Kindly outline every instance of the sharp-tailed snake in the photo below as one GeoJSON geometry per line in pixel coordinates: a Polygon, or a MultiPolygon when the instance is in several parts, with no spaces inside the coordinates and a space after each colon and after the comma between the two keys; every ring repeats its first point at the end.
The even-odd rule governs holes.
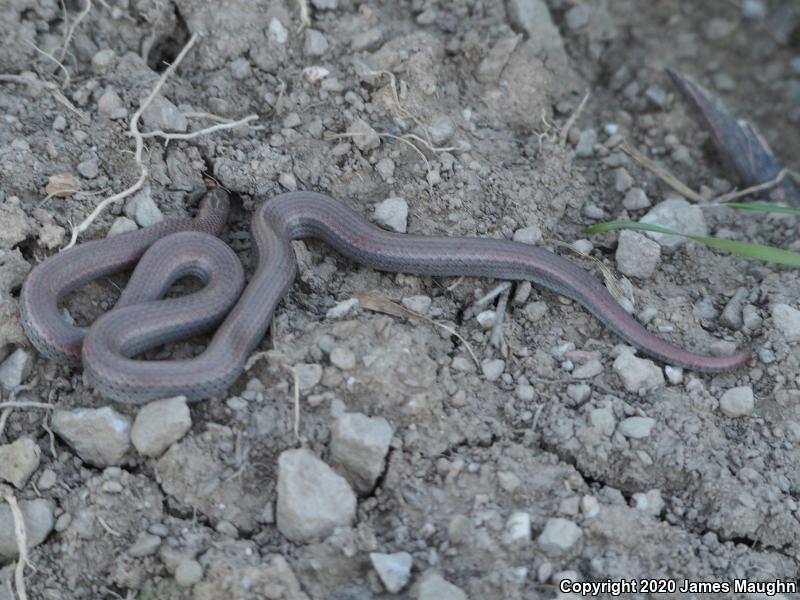
{"type": "Polygon", "coordinates": [[[670,364],[700,371],[722,371],[737,368],[751,356],[746,350],[721,358],[692,353],[657,337],[626,312],[600,282],[573,262],[532,245],[497,239],[430,237],[393,233],[374,226],[356,212],[328,196],[312,192],[293,192],[280,195],[256,210],[251,227],[256,269],[246,287],[242,266],[233,251],[216,237],[224,227],[229,207],[228,194],[217,187],[206,195],[195,218],[166,220],[137,231],[80,245],[55,255],[36,267],[24,283],[20,299],[23,326],[31,342],[47,358],[73,364],[82,363],[90,383],[104,396],[119,402],[136,403],[177,395],[196,400],[224,394],[242,372],[247,359],[264,337],[275,309],[296,278],[297,264],[290,241],[306,237],[321,239],[343,255],[363,265],[383,271],[436,276],[470,276],[530,281],[577,301],[615,333],[646,354],[670,364]],[[132,267],[139,261],[116,306],[86,329],[67,323],[57,305],[66,294],[94,279],[132,267]],[[147,350],[214,329],[219,324],[205,352],[188,360],[138,360],[136,356],[147,350]],[[201,291],[178,298],[162,298],[176,280],[189,274],[205,283],[201,291]]]}

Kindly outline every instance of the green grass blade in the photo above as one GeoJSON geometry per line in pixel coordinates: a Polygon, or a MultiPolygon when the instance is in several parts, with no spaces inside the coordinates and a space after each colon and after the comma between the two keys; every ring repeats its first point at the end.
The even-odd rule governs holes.
{"type": "Polygon", "coordinates": [[[765,212],[772,213],[789,214],[797,216],[800,216],[800,209],[768,203],[733,203],[726,203],[723,205],[731,208],[743,210],[765,212]]]}
{"type": "Polygon", "coordinates": [[[628,229],[648,231],[671,235],[677,235],[703,243],[709,246],[741,256],[791,266],[800,267],[800,254],[774,247],[751,243],[701,236],[686,235],[666,227],[651,224],[628,221],[615,221],[591,226],[584,231],[588,234],[593,234],[622,229],[628,229]]]}

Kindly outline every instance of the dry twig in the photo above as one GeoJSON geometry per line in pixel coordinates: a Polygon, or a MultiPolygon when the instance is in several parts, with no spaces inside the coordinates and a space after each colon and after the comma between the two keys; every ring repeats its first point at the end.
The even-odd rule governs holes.
{"type": "Polygon", "coordinates": [[[18,557],[15,568],[15,588],[20,600],[27,600],[27,593],[24,578],[24,572],[25,566],[30,566],[28,556],[27,539],[25,525],[23,516],[16,499],[12,494],[6,494],[3,499],[8,503],[11,510],[14,522],[14,529],[18,553],[18,557]]]}
{"type": "Polygon", "coordinates": [[[571,129],[572,128],[582,112],[590,96],[590,90],[587,90],[584,96],[578,106],[561,128],[559,135],[559,139],[562,145],[565,143],[571,129]]]}

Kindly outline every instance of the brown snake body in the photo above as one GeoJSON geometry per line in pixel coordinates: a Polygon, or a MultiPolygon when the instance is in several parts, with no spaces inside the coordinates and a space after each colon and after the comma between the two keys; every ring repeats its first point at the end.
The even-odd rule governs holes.
{"type": "Polygon", "coordinates": [[[618,335],[644,353],[674,365],[701,371],[720,371],[736,368],[747,361],[750,353],[744,350],[723,358],[691,353],[653,335],[621,307],[601,282],[574,263],[548,251],[523,243],[493,239],[431,237],[391,233],[372,225],[359,214],[326,195],[310,192],[294,192],[281,195],[257,208],[251,225],[256,270],[245,288],[243,270],[233,251],[211,235],[221,232],[228,210],[228,194],[217,188],[206,196],[196,219],[173,219],[117,237],[86,243],[51,257],[32,271],[23,287],[20,301],[24,330],[37,349],[50,359],[83,364],[90,383],[104,396],[120,402],[137,403],[182,394],[193,401],[223,394],[243,371],[246,360],[264,337],[276,306],[293,283],[298,268],[290,240],[310,237],[320,239],[353,261],[379,270],[437,276],[471,276],[530,281],[576,300],[618,335]],[[58,302],[71,291],[93,279],[131,267],[142,257],[116,306],[86,330],[67,323],[58,312],[58,302]],[[214,329],[222,321],[204,353],[191,359],[148,361],[133,358],[143,351],[214,329]],[[162,299],[172,284],[183,275],[195,275],[205,283],[203,290],[185,297],[162,299]]]}

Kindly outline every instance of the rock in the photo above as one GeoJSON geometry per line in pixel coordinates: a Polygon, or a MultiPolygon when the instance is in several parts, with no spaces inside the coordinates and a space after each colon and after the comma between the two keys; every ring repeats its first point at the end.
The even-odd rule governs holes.
{"type": "Polygon", "coordinates": [[[78,172],[86,179],[93,179],[99,175],[99,161],[97,157],[93,157],[78,163],[77,168],[78,172]]]}
{"type": "Polygon", "coordinates": [[[747,304],[743,307],[742,314],[743,326],[746,331],[750,333],[756,332],[761,328],[763,321],[762,317],[761,317],[757,308],[751,304],[747,304]]]}
{"type": "Polygon", "coordinates": [[[0,249],[0,295],[10,293],[21,286],[32,267],[25,259],[18,248],[8,250],[0,249]]]}
{"type": "Polygon", "coordinates": [[[30,438],[19,438],[12,443],[0,446],[0,479],[9,482],[18,489],[23,489],[31,476],[40,465],[40,450],[37,444],[30,438]]]}
{"type": "Polygon", "coordinates": [[[619,240],[615,256],[618,268],[625,275],[630,277],[647,278],[651,276],[659,265],[661,254],[661,246],[653,240],[635,231],[624,230],[619,233],[619,240]]]}
{"type": "Polygon", "coordinates": [[[10,249],[26,239],[33,231],[29,218],[20,206],[8,202],[0,203],[0,223],[2,223],[2,227],[0,227],[0,249],[10,249]]]}
{"type": "Polygon", "coordinates": [[[581,158],[591,158],[594,154],[594,147],[597,142],[597,131],[592,129],[581,130],[575,152],[576,157],[581,158]]]}
{"type": "Polygon", "coordinates": [[[732,388],[724,392],[719,402],[720,410],[727,416],[733,418],[750,415],[753,411],[755,406],[753,391],[750,386],[741,386],[732,388]]]}
{"type": "Polygon", "coordinates": [[[312,363],[299,363],[294,366],[298,379],[299,392],[305,392],[311,390],[320,382],[323,373],[323,369],[321,365],[312,363]]]}
{"type": "Polygon", "coordinates": [[[503,542],[508,545],[518,545],[525,544],[531,540],[531,521],[529,513],[522,511],[518,511],[511,514],[506,524],[505,530],[503,538],[503,542]]]}
{"type": "Polygon", "coordinates": [[[138,453],[144,456],[155,457],[161,456],[173,443],[179,440],[190,430],[192,422],[189,409],[184,396],[177,396],[152,402],[141,408],[136,417],[131,432],[131,440],[138,453]]]}
{"type": "Polygon", "coordinates": [[[32,364],[32,360],[29,354],[25,350],[18,348],[7,358],[0,365],[0,384],[5,390],[10,392],[21,385],[26,379],[31,372],[32,364]]]}
{"type": "Polygon", "coordinates": [[[562,518],[550,518],[546,523],[544,529],[538,538],[537,543],[542,550],[547,554],[552,555],[559,555],[563,554],[572,548],[582,536],[582,531],[580,527],[570,520],[562,518]]]}
{"type": "Polygon", "coordinates": [[[56,410],[53,415],[52,424],[53,431],[68,443],[83,460],[96,466],[101,467],[119,464],[130,446],[130,438],[131,422],[130,418],[119,413],[109,406],[96,409],[56,410]]]}
{"type": "Polygon", "coordinates": [[[314,57],[323,55],[328,50],[329,44],[324,34],[317,30],[308,28],[305,32],[304,55],[314,57]]]}
{"type": "Polygon", "coordinates": [[[593,359],[575,368],[572,373],[572,376],[577,379],[588,379],[597,376],[603,372],[603,366],[600,360],[596,359],[593,359]]]}
{"type": "Polygon", "coordinates": [[[589,421],[593,427],[609,438],[613,434],[616,427],[616,419],[612,410],[609,406],[592,409],[589,413],[589,421]]]}
{"type": "Polygon", "coordinates": [[[422,578],[419,584],[417,595],[417,600],[468,600],[466,593],[458,587],[452,584],[435,572],[427,572],[422,578]]]}
{"type": "Polygon", "coordinates": [[[740,329],[743,325],[743,307],[748,295],[747,288],[738,288],[734,295],[727,303],[720,317],[720,323],[725,326],[735,331],[740,329]]]}
{"type": "Polygon", "coordinates": [[[186,132],[188,129],[188,120],[173,103],[162,96],[157,95],[146,108],[142,114],[142,118],[147,131],[152,131],[159,130],[167,132],[186,132]]]}
{"type": "Polygon", "coordinates": [[[107,73],[117,57],[113,49],[103,49],[94,54],[91,60],[93,71],[98,74],[107,73]]]}
{"type": "Polygon", "coordinates": [[[567,394],[573,401],[577,405],[581,405],[588,401],[591,395],[592,388],[586,384],[571,384],[567,386],[567,394]]]}
{"type": "Polygon", "coordinates": [[[669,102],[669,96],[664,89],[657,85],[650,85],[645,92],[645,98],[657,107],[663,109],[667,107],[669,102]]]}
{"type": "Polygon", "coordinates": [[[635,493],[633,496],[634,506],[637,510],[653,516],[657,516],[660,515],[664,508],[665,504],[659,489],[653,489],[645,493],[635,493]]]}
{"type": "Polygon", "coordinates": [[[375,166],[375,169],[384,181],[387,181],[393,177],[395,170],[395,165],[394,161],[390,158],[384,158],[377,162],[375,166]]]}
{"type": "Polygon", "coordinates": [[[634,439],[642,439],[649,436],[655,424],[655,420],[648,417],[634,416],[625,419],[620,422],[618,429],[620,433],[626,437],[634,439]]]}
{"type": "Polygon", "coordinates": [[[777,303],[771,305],[771,311],[774,327],[780,332],[787,342],[795,342],[800,341],[800,312],[786,304],[777,303]]]}
{"type": "Polygon", "coordinates": [[[347,132],[348,136],[352,136],[353,142],[361,151],[365,152],[378,147],[381,141],[375,130],[362,119],[355,119],[352,124],[348,127],[347,132]]]}
{"type": "Polygon", "coordinates": [[[664,371],[668,380],[670,384],[674,385],[678,385],[683,382],[683,369],[679,367],[674,367],[668,365],[664,367],[664,371]]]}
{"type": "Polygon", "coordinates": [[[516,230],[513,235],[513,241],[535,245],[542,239],[542,231],[537,225],[532,225],[516,230]]]}
{"type": "Polygon", "coordinates": [[[164,217],[160,210],[153,200],[151,195],[150,188],[146,187],[145,189],[138,192],[127,200],[124,209],[125,215],[134,220],[140,227],[147,227],[163,220],[164,217]]]}
{"type": "Polygon", "coordinates": [[[638,210],[651,207],[651,203],[643,189],[634,186],[633,188],[629,189],[623,200],[623,207],[628,210],[638,210]]]}
{"type": "Polygon", "coordinates": [[[346,480],[334,472],[329,466],[305,449],[286,450],[279,456],[277,489],[278,497],[276,511],[278,529],[287,538],[296,543],[301,544],[324,538],[330,535],[336,527],[349,527],[355,519],[356,497],[346,480]]]}
{"type": "Polygon", "coordinates": [[[375,219],[381,225],[393,231],[401,233],[405,233],[407,229],[408,205],[405,199],[400,197],[394,197],[386,199],[377,205],[375,211],[375,219]]]}
{"type": "Polygon", "coordinates": [[[613,369],[620,377],[626,389],[630,392],[637,393],[664,385],[664,378],[661,370],[653,361],[636,357],[631,352],[626,350],[621,353],[615,360],[613,364],[613,369]]]}
{"type": "Polygon", "coordinates": [[[159,536],[144,532],[142,532],[137,537],[133,545],[127,550],[130,557],[138,558],[153,555],[158,549],[161,544],[161,539],[159,536]]]}
{"type": "Polygon", "coordinates": [[[615,187],[616,191],[621,192],[625,192],[631,188],[634,182],[633,178],[630,174],[626,169],[621,167],[616,170],[615,175],[615,187]]]}
{"type": "Polygon", "coordinates": [[[427,132],[433,144],[439,146],[443,145],[451,139],[455,131],[455,125],[452,119],[446,115],[438,115],[432,120],[427,129],[427,132]]]}
{"type": "Polygon", "coordinates": [[[326,312],[326,318],[333,319],[337,319],[342,317],[351,312],[351,311],[359,306],[359,302],[357,297],[354,297],[338,303],[326,312]]]}
{"type": "Polygon", "coordinates": [[[27,339],[23,331],[20,323],[19,310],[16,301],[9,294],[5,293],[0,290],[0,357],[6,356],[9,348],[26,342],[27,339]]]}
{"type": "Polygon", "coordinates": [[[356,365],[356,357],[354,353],[346,347],[336,346],[330,353],[330,360],[332,364],[342,370],[352,370],[356,365]]]}
{"type": "Polygon", "coordinates": [[[373,50],[378,48],[384,39],[384,34],[382,29],[378,27],[373,27],[355,34],[352,38],[350,44],[353,51],[358,52],[364,50],[373,50]]]}
{"type": "MultiPolygon", "coordinates": [[[[684,234],[703,236],[709,234],[702,210],[698,206],[690,204],[682,197],[674,197],[666,200],[656,205],[644,216],[639,221],[643,223],[654,224],[673,229],[684,234]]],[[[685,237],[652,232],[646,232],[647,236],[659,243],[665,250],[670,251],[674,250],[687,241],[685,237]]]]}
{"type": "Polygon", "coordinates": [[[318,10],[335,10],[338,5],[338,0],[311,0],[311,4],[318,10]]]}
{"type": "Polygon", "coordinates": [[[269,39],[279,45],[282,45],[286,43],[288,39],[288,31],[284,25],[276,18],[272,18],[268,27],[268,35],[269,39]]]}
{"type": "Polygon", "coordinates": [[[185,559],[178,564],[174,575],[176,583],[181,587],[190,587],[201,581],[203,577],[203,568],[197,560],[189,559],[185,559]]]}
{"type": "Polygon", "coordinates": [[[252,76],[252,68],[249,61],[243,57],[239,57],[230,63],[231,74],[233,78],[240,81],[248,79],[252,76]]]}
{"type": "Polygon", "coordinates": [[[367,494],[374,488],[377,480],[383,472],[393,433],[391,425],[382,417],[369,417],[360,413],[346,413],[339,416],[334,422],[331,433],[331,461],[334,466],[359,493],[367,494]]]}
{"type": "Polygon", "coordinates": [[[405,297],[401,300],[401,304],[408,309],[420,314],[427,314],[432,304],[432,300],[429,296],[423,295],[417,295],[405,297]]]}
{"type": "Polygon", "coordinates": [[[373,552],[369,555],[373,566],[385,589],[392,594],[397,594],[405,587],[410,578],[413,559],[409,553],[405,552],[400,552],[392,554],[385,554],[373,552]]]}
{"type": "MultiPolygon", "coordinates": [[[[19,506],[22,513],[25,526],[27,546],[28,551],[42,543],[52,531],[54,524],[54,512],[55,506],[51,501],[42,499],[19,501],[19,506]]],[[[13,515],[8,504],[4,502],[0,505],[0,563],[17,559],[18,554],[13,515]]]]}
{"type": "Polygon", "coordinates": [[[98,100],[98,111],[102,114],[112,119],[121,118],[127,115],[127,109],[125,108],[122,100],[113,87],[108,86],[98,100]]]}
{"type": "Polygon", "coordinates": [[[491,382],[496,381],[501,376],[505,369],[505,361],[501,359],[486,359],[481,364],[482,371],[486,379],[491,382]]]}
{"type": "Polygon", "coordinates": [[[120,216],[115,219],[107,234],[107,238],[137,230],[137,223],[128,217],[120,216]]]}
{"type": "Polygon", "coordinates": [[[743,17],[749,19],[764,19],[768,14],[768,10],[766,4],[761,0],[743,0],[741,7],[741,12],[743,17]]]}
{"type": "Polygon", "coordinates": [[[39,243],[50,250],[60,247],[64,242],[66,231],[63,227],[58,226],[53,223],[45,223],[39,231],[39,243]]]}

